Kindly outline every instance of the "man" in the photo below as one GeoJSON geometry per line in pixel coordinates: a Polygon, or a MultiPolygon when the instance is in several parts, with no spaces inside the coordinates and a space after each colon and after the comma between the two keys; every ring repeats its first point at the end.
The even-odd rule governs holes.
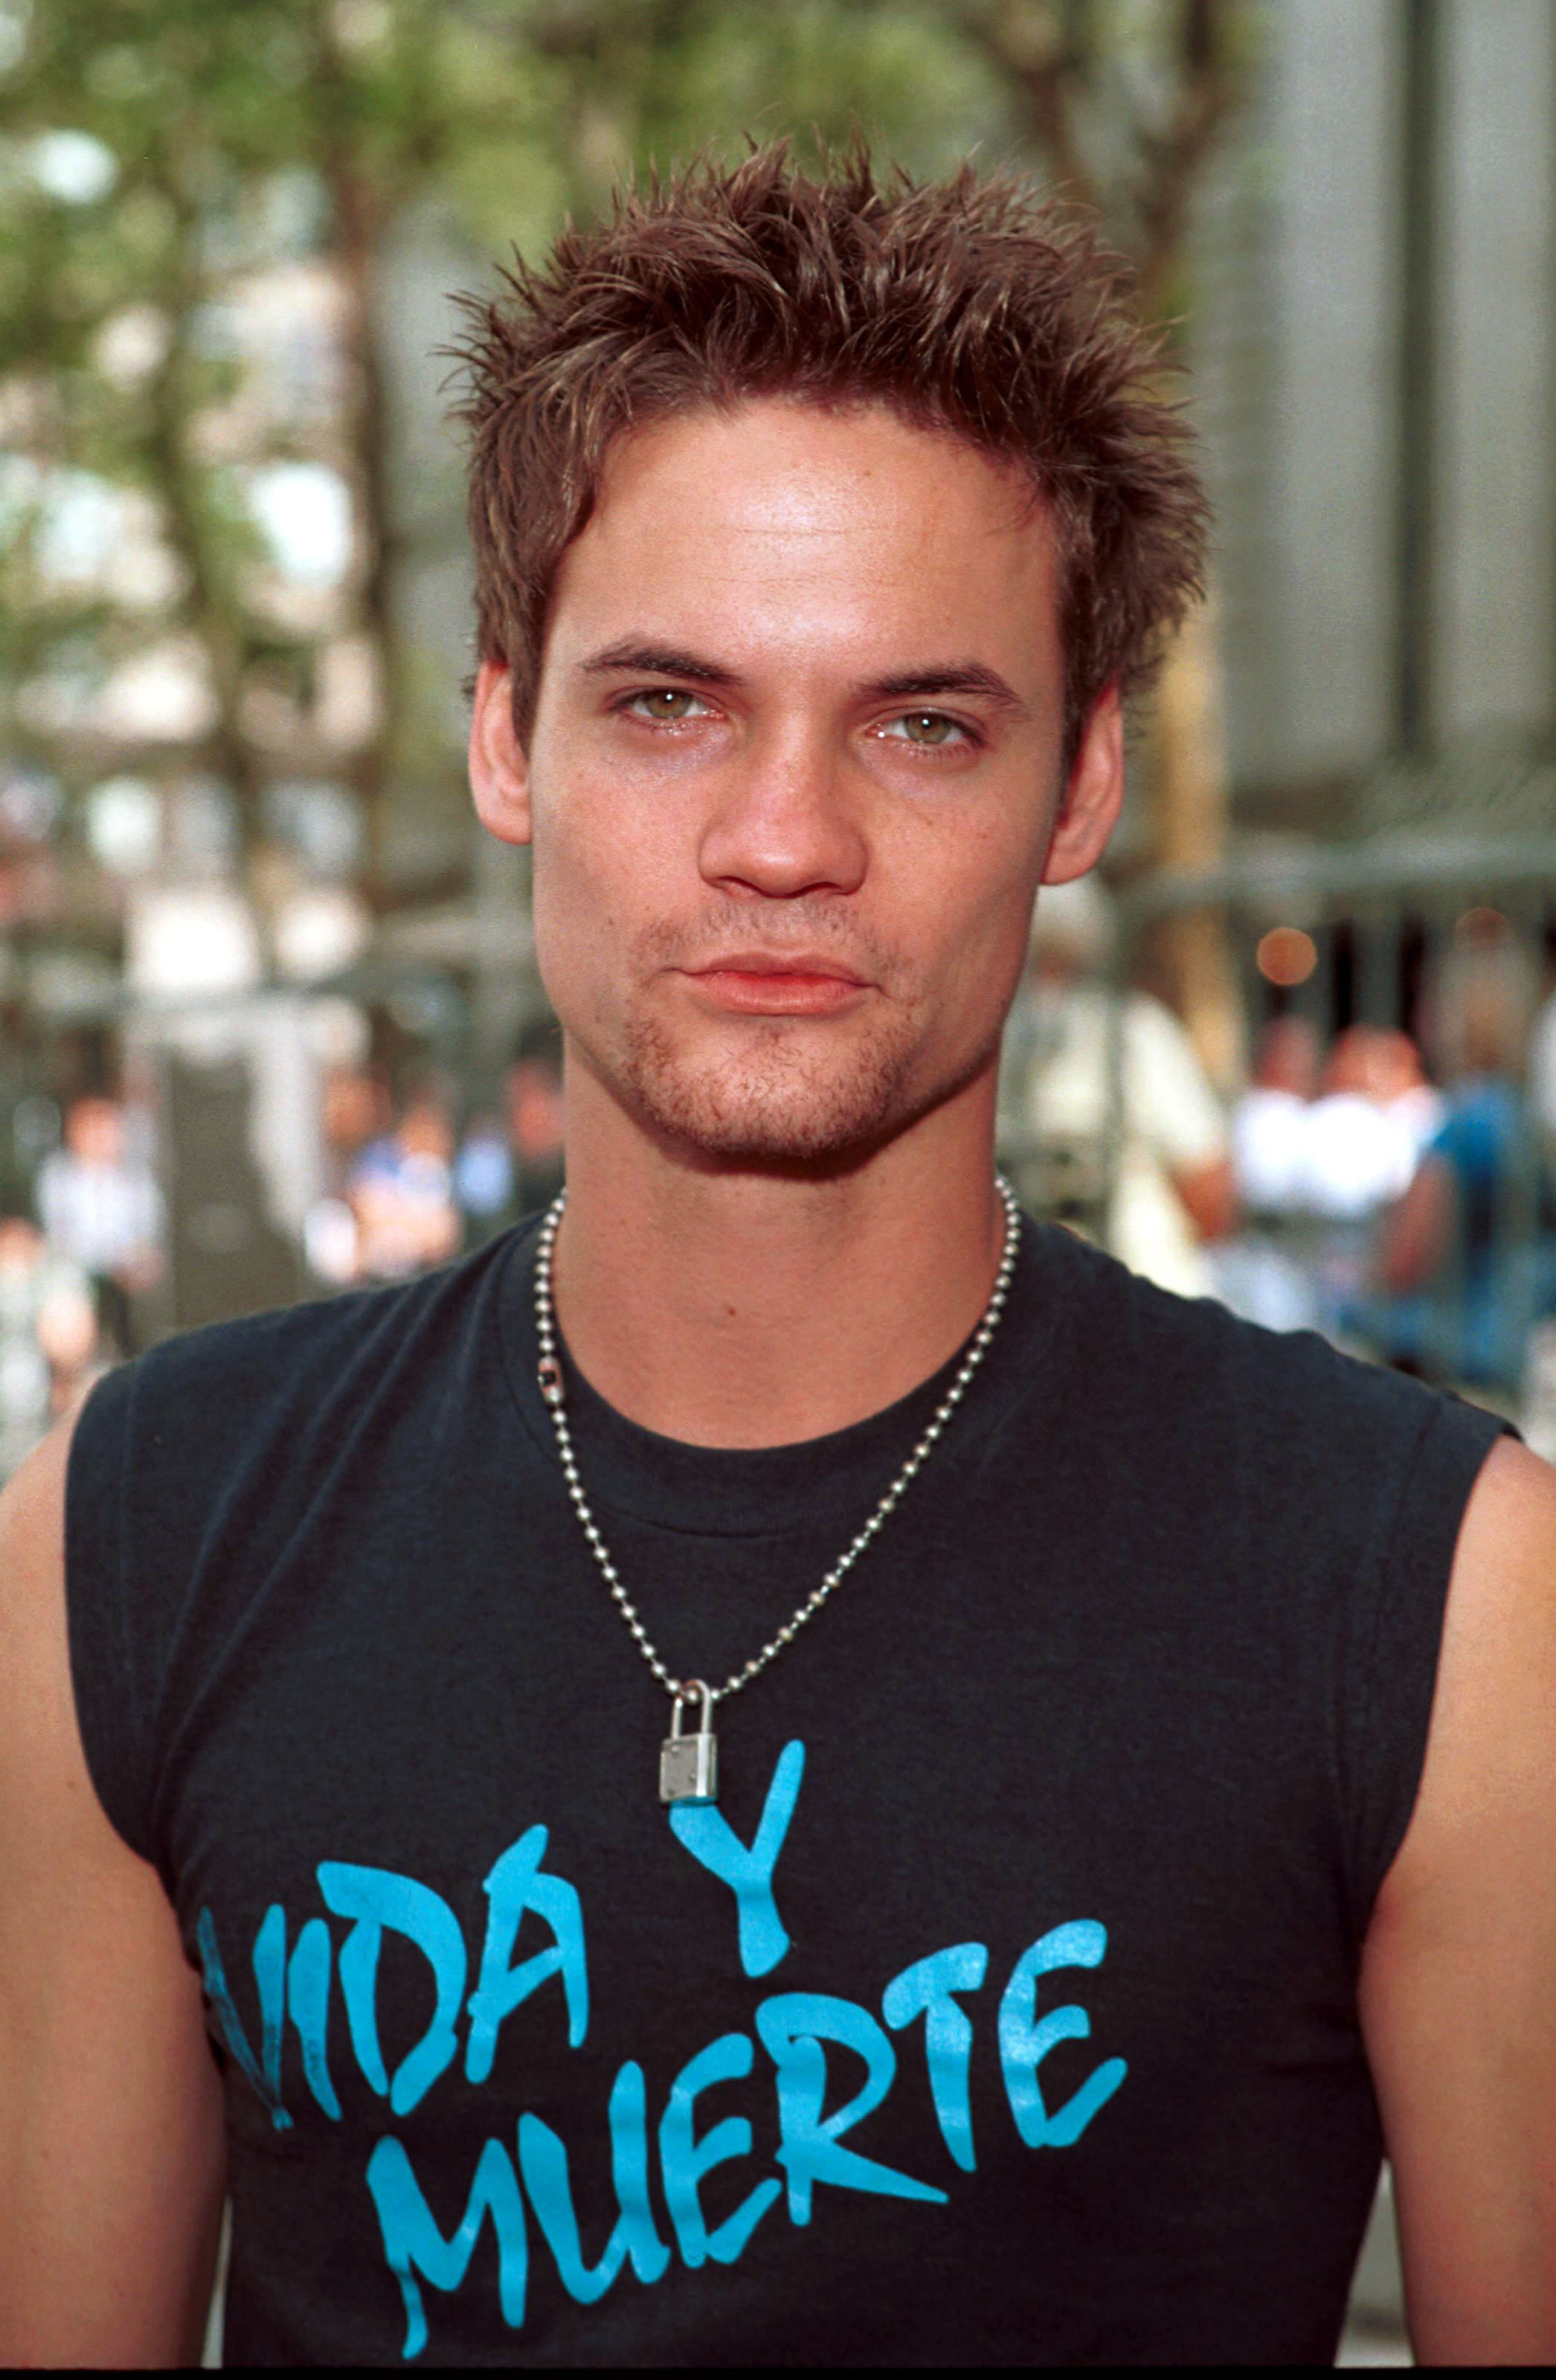
{"type": "Polygon", "coordinates": [[[1120,694],[1192,587],[1200,506],[1172,422],[1087,250],[1008,189],[873,188],[860,161],[814,184],[772,150],[631,200],[489,312],[474,341],[475,513],[482,622],[471,776],[488,827],[533,847],[537,949],[567,1040],[566,1212],[426,1281],[195,1335],[113,1377],[11,1492],[5,1525],[2,2344],[20,2360],[160,2361],[194,2341],[224,2179],[235,2208],[226,2351],[243,2360],[797,2364],[1322,2360],[1333,2350],[1384,2130],[1398,2181],[1417,2349],[1433,2358],[1538,2359],[1555,2349],[1551,1477],[1450,1399],[1150,1288],[1080,1241],[1008,1220],[991,1169],[999,1025],[1020,972],[1032,892],[1094,863],[1121,800],[1120,694]]]}

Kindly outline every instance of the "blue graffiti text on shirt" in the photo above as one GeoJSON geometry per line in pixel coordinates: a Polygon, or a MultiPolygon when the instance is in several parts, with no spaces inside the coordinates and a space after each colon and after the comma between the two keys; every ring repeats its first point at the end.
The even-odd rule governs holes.
{"type": "MultiPolygon", "coordinates": [[[[695,2053],[669,2085],[650,2151],[647,2084],[641,2065],[629,2059],[616,2072],[606,2114],[617,2219],[601,2253],[588,2262],[580,2237],[567,2145],[536,2112],[519,2114],[512,2149],[496,2136],[482,2143],[461,2221],[446,2235],[428,2206],[404,2141],[390,2131],[375,2142],[365,2174],[404,2312],[404,2357],[420,2354],[429,2337],[423,2290],[457,2291],[489,2219],[498,2252],[498,2304],[510,2327],[525,2322],[532,2217],[567,2295],[582,2305],[599,2300],[629,2263],[641,2284],[658,2282],[676,2253],[686,2268],[735,2262],[784,2194],[792,2225],[811,2223],[816,2185],[929,2204],[946,2204],[947,2191],[874,2157],[846,2139],[887,2099],[899,2070],[894,2040],[922,2018],[929,2092],[946,2151],[961,2172],[977,2170],[969,2087],[974,2023],[960,2003],[986,1981],[987,1946],[963,1941],[915,1960],[884,1986],[880,2021],[856,2000],[816,1992],[773,1993],[754,2006],[751,2032],[728,2032],[695,2053]],[[755,2155],[750,2117],[730,2113],[697,2131],[704,2096],[753,2076],[758,2043],[772,2070],[776,2166],[716,2223],[706,2216],[702,2191],[710,2172],[755,2155]],[[863,2073],[851,2096],[838,2096],[838,2074],[850,2059],[863,2073]],[[668,2226],[657,2218],[651,2181],[656,2169],[668,2226]]],[[[560,1984],[569,2047],[584,2044],[590,2016],[582,1905],[573,1886],[543,1867],[548,1829],[535,1825],[503,1852],[486,1877],[487,1922],[473,1992],[464,1936],[451,1906],[426,1884],[389,1870],[326,1861],[316,1871],[324,1907],[348,1928],[338,1949],[323,1917],[306,1919],[287,1957],[287,1912],[279,1902],[265,1910],[252,1945],[259,2051],[239,2017],[209,1909],[195,1929],[208,1998],[228,2050],[282,2131],[294,2126],[282,2092],[285,2023],[296,2032],[305,2087],[326,2119],[343,2119],[327,2045],[332,1978],[337,1977],[356,2072],[397,2119],[410,2115],[461,2056],[465,2082],[481,2086],[491,2078],[502,2027],[544,1984],[560,1984]],[[419,2037],[389,2070],[379,2027],[380,1956],[389,1934],[414,1945],[430,1970],[433,2010],[419,2037]],[[532,1915],[550,1939],[515,1961],[519,1933],[532,1915]]],[[[1090,2037],[1090,2016],[1074,2002],[1037,2010],[1040,1980],[1062,1970],[1098,1967],[1107,1948],[1104,1925],[1086,1919],[1051,1926],[1016,1959],[999,2003],[995,2038],[1005,2091],[1019,2138],[1030,2149],[1071,2147],[1125,2079],[1123,2058],[1104,2059],[1057,2108],[1047,2106],[1038,2070],[1058,2044],[1090,2037]]],[[[733,1894],[741,1968],[754,1979],[773,1972],[790,1948],[774,1892],[777,1867],[798,1801],[805,1748],[794,1741],[781,1754],[751,1844],[711,1805],[677,1805],[669,1821],[680,1843],[733,1894]]]]}

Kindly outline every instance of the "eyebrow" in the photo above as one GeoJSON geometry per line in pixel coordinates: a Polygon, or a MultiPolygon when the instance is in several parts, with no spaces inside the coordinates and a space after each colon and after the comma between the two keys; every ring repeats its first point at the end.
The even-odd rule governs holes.
{"type": "Polygon", "coordinates": [[[622,671],[687,678],[708,684],[734,686],[743,682],[737,672],[718,662],[675,649],[667,649],[629,638],[601,650],[580,664],[583,674],[604,674],[622,671]]]}
{"type": "Polygon", "coordinates": [[[951,666],[938,665],[899,673],[869,683],[859,691],[874,698],[916,699],[944,695],[970,695],[984,698],[1001,709],[1026,717],[1028,708],[1002,675],[983,664],[971,662],[951,666]]]}
{"type": "MultiPolygon", "coordinates": [[[[1028,708],[1002,675],[980,662],[931,664],[869,680],[856,686],[853,692],[862,698],[920,700],[946,695],[970,695],[987,700],[1000,709],[1026,718],[1028,708]]],[[[607,647],[580,664],[583,673],[591,674],[630,671],[686,679],[714,686],[736,687],[745,683],[738,671],[713,659],[628,638],[607,647]]]]}

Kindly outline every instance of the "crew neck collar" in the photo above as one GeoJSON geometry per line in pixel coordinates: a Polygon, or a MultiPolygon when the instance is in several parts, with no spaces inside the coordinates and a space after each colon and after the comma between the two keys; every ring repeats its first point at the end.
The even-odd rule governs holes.
{"type": "MultiPolygon", "coordinates": [[[[844,1428],[805,1440],[756,1449],[708,1449],[660,1435],[626,1418],[596,1390],[573,1362],[559,1328],[556,1338],[566,1386],[569,1423],[585,1492],[596,1513],[619,1512],[664,1529],[694,1536],[770,1536],[804,1529],[817,1522],[862,1519],[862,1498],[881,1493],[912,1448],[965,1358],[972,1333],[932,1376],[891,1405],[844,1428]]],[[[936,1470],[950,1471],[1002,1427],[1018,1402],[1056,1395],[1069,1304],[1059,1283],[1061,1233],[1022,1217],[1017,1261],[1001,1322],[968,1391],[922,1475],[926,1490],[936,1470]]],[[[554,1429],[537,1384],[534,1292],[539,1218],[517,1230],[507,1252],[499,1304],[504,1368],[523,1425],[546,1461],[561,1473],[554,1429]]]]}

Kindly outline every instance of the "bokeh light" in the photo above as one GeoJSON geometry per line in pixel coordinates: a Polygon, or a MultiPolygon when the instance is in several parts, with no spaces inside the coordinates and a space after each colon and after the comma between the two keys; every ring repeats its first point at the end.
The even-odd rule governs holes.
{"type": "Polygon", "coordinates": [[[1508,919],[1502,912],[1490,906],[1476,905],[1466,910],[1456,919],[1453,929],[1454,944],[1463,949],[1487,950],[1499,947],[1508,939],[1511,930],[1508,919]]]}
{"type": "Polygon", "coordinates": [[[1317,964],[1318,953],[1313,938],[1299,929],[1281,926],[1265,933],[1257,945],[1256,963],[1262,977],[1280,989],[1295,987],[1309,979],[1317,964]]]}

